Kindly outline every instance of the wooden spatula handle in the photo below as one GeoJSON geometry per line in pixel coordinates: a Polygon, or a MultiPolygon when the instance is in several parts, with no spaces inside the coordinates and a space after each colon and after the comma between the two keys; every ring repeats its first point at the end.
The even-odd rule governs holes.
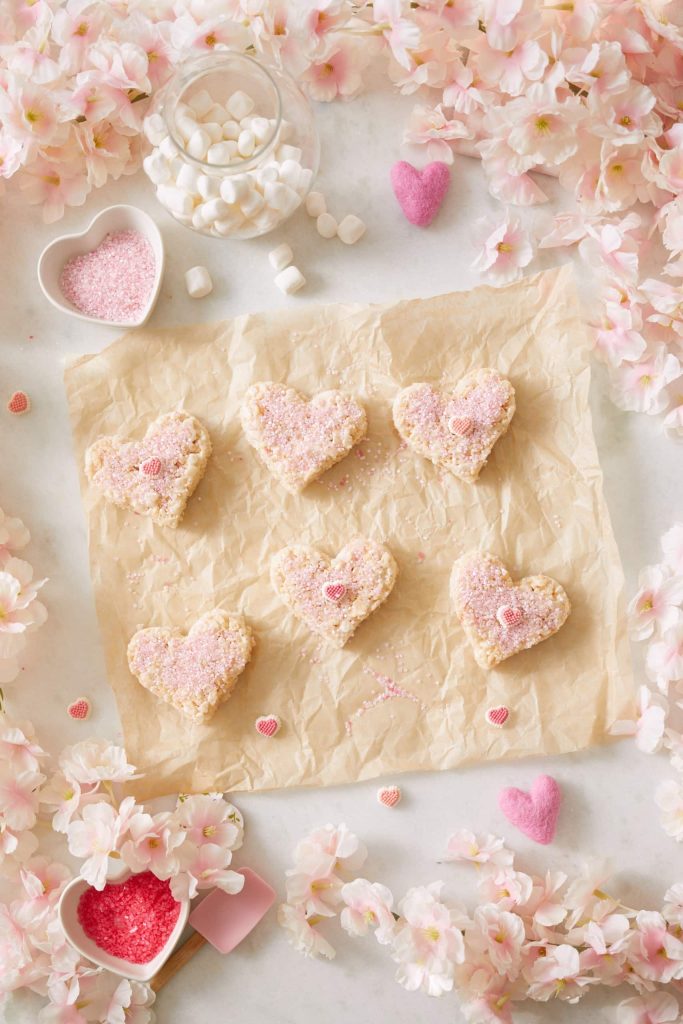
{"type": "Polygon", "coordinates": [[[198,932],[194,932],[188,940],[176,950],[150,982],[150,986],[154,992],[158,992],[194,955],[208,941],[198,932]]]}

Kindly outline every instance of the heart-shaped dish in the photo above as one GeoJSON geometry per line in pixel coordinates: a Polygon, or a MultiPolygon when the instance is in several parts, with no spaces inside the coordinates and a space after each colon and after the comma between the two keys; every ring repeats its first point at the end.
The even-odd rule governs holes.
{"type": "Polygon", "coordinates": [[[45,247],[38,261],[38,280],[44,295],[59,310],[87,322],[125,328],[141,326],[147,321],[158,299],[163,275],[165,257],[162,236],[154,220],[144,210],[125,204],[120,204],[106,208],[96,215],[84,231],[57,237],[45,247]],[[90,253],[96,249],[108,234],[128,230],[137,231],[144,235],[152,247],[155,263],[155,278],[145,310],[134,320],[106,320],[84,314],[63,295],[60,285],[60,277],[65,264],[74,257],[90,253]]]}
{"type": "MultiPolygon", "coordinates": [[[[139,982],[146,982],[156,975],[173,951],[187,923],[191,903],[187,900],[180,901],[180,911],[176,922],[165,944],[158,954],[146,963],[134,963],[108,953],[86,935],[78,917],[78,906],[81,895],[92,887],[82,878],[76,877],[66,886],[61,896],[58,907],[58,916],[65,935],[69,943],[83,956],[92,962],[120,976],[139,982]]],[[[134,873],[125,869],[108,879],[111,884],[123,884],[134,873]]]]}

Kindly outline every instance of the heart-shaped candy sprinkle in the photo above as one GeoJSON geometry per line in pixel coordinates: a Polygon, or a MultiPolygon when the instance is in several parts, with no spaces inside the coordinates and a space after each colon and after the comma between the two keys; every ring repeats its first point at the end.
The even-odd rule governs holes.
{"type": "Polygon", "coordinates": [[[7,408],[9,412],[15,415],[20,415],[30,411],[30,400],[27,394],[22,391],[16,391],[11,396],[7,404],[7,408]]]}
{"type": "Polygon", "coordinates": [[[501,625],[506,628],[510,628],[520,624],[524,616],[522,609],[509,605],[501,605],[496,612],[496,618],[501,625]]]}
{"type": "Polygon", "coordinates": [[[400,788],[396,785],[379,788],[377,795],[378,802],[383,805],[389,807],[394,807],[400,802],[402,794],[400,788]]]}
{"type": "Polygon", "coordinates": [[[67,712],[72,719],[82,721],[88,719],[91,709],[90,702],[85,698],[79,698],[67,706],[67,712]]]}
{"type": "Polygon", "coordinates": [[[255,726],[257,732],[264,736],[271,737],[275,736],[281,727],[281,719],[276,715],[271,715],[261,716],[256,719],[255,726]]]}
{"type": "Polygon", "coordinates": [[[149,458],[142,464],[141,469],[144,474],[148,476],[154,477],[158,476],[162,468],[162,464],[160,459],[156,457],[149,458]]]}
{"type": "Polygon", "coordinates": [[[325,583],[323,587],[323,594],[326,599],[337,604],[345,596],[347,589],[344,583],[337,581],[332,581],[334,582],[325,583]]]}
{"type": "Polygon", "coordinates": [[[488,708],[485,714],[486,720],[489,724],[499,728],[504,726],[509,717],[510,713],[509,709],[503,705],[488,708]]]}
{"type": "Polygon", "coordinates": [[[450,432],[457,436],[464,437],[472,432],[474,425],[472,420],[468,417],[452,417],[449,422],[448,425],[450,432]]]}

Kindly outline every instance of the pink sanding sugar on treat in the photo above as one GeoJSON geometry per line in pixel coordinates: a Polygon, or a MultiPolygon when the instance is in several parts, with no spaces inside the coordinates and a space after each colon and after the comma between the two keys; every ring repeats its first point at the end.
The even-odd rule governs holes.
{"type": "Polygon", "coordinates": [[[93,251],[72,258],[65,264],[60,277],[60,288],[66,299],[85,315],[105,321],[118,321],[133,322],[139,319],[147,307],[156,276],[156,262],[151,244],[141,232],[132,229],[109,233],[93,251]]]}
{"type": "Polygon", "coordinates": [[[147,963],[156,957],[166,944],[176,924],[180,911],[180,904],[172,897],[169,881],[159,879],[148,871],[132,876],[122,883],[108,883],[101,892],[89,887],[80,897],[77,910],[79,921],[86,936],[107,953],[132,963],[141,964],[147,963]]]}

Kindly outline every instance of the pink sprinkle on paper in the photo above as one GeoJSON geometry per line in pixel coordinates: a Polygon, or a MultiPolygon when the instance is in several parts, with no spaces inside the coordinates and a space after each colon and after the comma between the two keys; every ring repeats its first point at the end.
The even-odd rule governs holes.
{"type": "Polygon", "coordinates": [[[107,953],[132,963],[143,964],[153,960],[166,944],[179,916],[180,904],[172,897],[169,881],[159,879],[149,871],[130,876],[124,883],[107,883],[101,893],[91,887],[83,893],[78,902],[78,919],[86,936],[107,953]]]}
{"type": "Polygon", "coordinates": [[[143,233],[133,230],[108,233],[98,247],[92,251],[72,258],[65,264],[60,277],[60,288],[66,299],[85,315],[105,321],[118,321],[133,322],[140,319],[148,304],[156,276],[156,265],[152,246],[143,233]]]}

